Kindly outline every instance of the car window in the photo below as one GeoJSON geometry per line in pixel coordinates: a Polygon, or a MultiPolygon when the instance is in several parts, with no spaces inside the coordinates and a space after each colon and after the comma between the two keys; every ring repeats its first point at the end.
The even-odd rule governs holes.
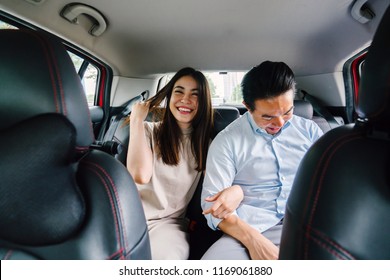
{"type": "MultiPolygon", "coordinates": [[[[89,106],[93,106],[95,103],[97,88],[98,68],[89,61],[74,53],[70,51],[68,51],[76,70],[78,73],[85,91],[88,103],[89,106]]],[[[18,29],[16,26],[0,20],[0,29],[18,29]]]]}
{"type": "MultiPolygon", "coordinates": [[[[213,106],[228,105],[242,105],[243,97],[242,98],[241,83],[242,79],[246,72],[227,72],[203,72],[206,77],[208,81],[211,93],[212,101],[213,106]]],[[[169,73],[164,81],[163,86],[168,83],[171,78],[173,77],[174,73],[169,73]]]]}
{"type": "Polygon", "coordinates": [[[97,90],[98,68],[93,64],[72,52],[68,50],[68,53],[72,60],[76,70],[79,75],[86,94],[87,100],[89,106],[93,106],[95,103],[95,97],[97,90]]]}
{"type": "Polygon", "coordinates": [[[0,29],[16,29],[18,28],[7,23],[0,20],[0,29]]]}

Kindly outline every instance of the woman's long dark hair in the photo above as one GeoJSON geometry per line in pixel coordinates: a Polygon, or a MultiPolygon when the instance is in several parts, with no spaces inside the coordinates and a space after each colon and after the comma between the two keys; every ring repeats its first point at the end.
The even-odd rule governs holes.
{"type": "Polygon", "coordinates": [[[161,156],[163,162],[168,165],[177,165],[180,159],[179,152],[181,142],[182,134],[181,130],[175,118],[169,108],[169,105],[175,83],[181,78],[185,76],[190,76],[197,82],[198,88],[198,110],[191,123],[192,128],[191,141],[191,149],[197,163],[196,171],[201,171],[205,170],[206,161],[207,155],[213,123],[213,112],[210,92],[207,80],[203,73],[190,67],[186,67],[178,71],[168,83],[154,96],[147,101],[151,103],[149,107],[155,118],[162,121],[161,125],[153,132],[158,149],[158,155],[161,156]],[[162,111],[161,104],[164,100],[165,107],[162,111]]]}

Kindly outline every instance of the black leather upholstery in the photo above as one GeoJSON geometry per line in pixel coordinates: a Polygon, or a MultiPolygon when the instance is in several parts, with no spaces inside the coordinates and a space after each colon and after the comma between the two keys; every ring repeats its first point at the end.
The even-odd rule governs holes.
{"type": "Polygon", "coordinates": [[[359,119],[356,123],[335,128],[319,139],[308,152],[301,163],[287,205],[280,248],[280,259],[390,259],[390,219],[389,215],[390,209],[390,77],[390,37],[388,33],[390,26],[390,9],[387,9],[375,35],[367,56],[362,76],[357,107],[359,119]]]}
{"type": "Polygon", "coordinates": [[[150,247],[144,213],[135,184],[124,166],[104,152],[89,149],[94,139],[88,107],[82,86],[72,63],[63,45],[55,37],[39,32],[23,30],[0,30],[0,116],[2,120],[0,124],[0,181],[0,257],[6,259],[150,259],[150,247]]]}
{"type": "MultiPolygon", "coordinates": [[[[203,180],[203,175],[199,182],[192,199],[187,208],[187,216],[190,220],[190,226],[189,230],[190,234],[190,259],[200,259],[209,247],[222,236],[222,232],[213,230],[207,225],[207,221],[202,213],[201,202],[201,195],[203,180]]],[[[212,138],[213,138],[228,125],[236,119],[240,117],[240,113],[237,108],[228,106],[217,106],[214,111],[214,128],[212,138]]]]}
{"type": "Polygon", "coordinates": [[[220,107],[215,107],[214,112],[214,128],[212,138],[213,138],[228,125],[236,119],[240,117],[240,113],[238,109],[236,107],[226,106],[218,106],[220,107]]]}

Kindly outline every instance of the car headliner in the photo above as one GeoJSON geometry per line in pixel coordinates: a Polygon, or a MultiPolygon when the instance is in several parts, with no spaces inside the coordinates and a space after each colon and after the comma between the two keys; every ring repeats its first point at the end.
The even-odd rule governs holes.
{"type": "Polygon", "coordinates": [[[94,37],[88,33],[90,23],[87,17],[80,18],[80,24],[72,24],[60,16],[61,8],[72,2],[64,0],[53,1],[47,0],[0,0],[0,10],[25,19],[44,29],[49,30],[87,51],[92,53],[112,67],[115,75],[130,77],[144,77],[160,73],[173,72],[184,66],[190,66],[203,70],[246,70],[264,60],[284,61],[292,67],[297,76],[312,75],[342,71],[343,64],[348,58],[369,46],[379,21],[390,1],[386,0],[370,0],[368,4],[376,15],[369,23],[363,24],[353,19],[350,12],[354,0],[162,0],[81,0],[76,2],[88,4],[100,11],[108,21],[108,28],[100,37],[94,37]],[[33,5],[29,2],[39,2],[33,5]]]}

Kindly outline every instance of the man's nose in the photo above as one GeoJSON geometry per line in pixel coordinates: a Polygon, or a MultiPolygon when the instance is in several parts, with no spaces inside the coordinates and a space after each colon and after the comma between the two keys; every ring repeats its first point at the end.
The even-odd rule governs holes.
{"type": "Polygon", "coordinates": [[[284,116],[278,116],[280,117],[275,117],[273,121],[273,123],[275,126],[282,127],[284,125],[285,121],[283,117],[284,116]]]}

